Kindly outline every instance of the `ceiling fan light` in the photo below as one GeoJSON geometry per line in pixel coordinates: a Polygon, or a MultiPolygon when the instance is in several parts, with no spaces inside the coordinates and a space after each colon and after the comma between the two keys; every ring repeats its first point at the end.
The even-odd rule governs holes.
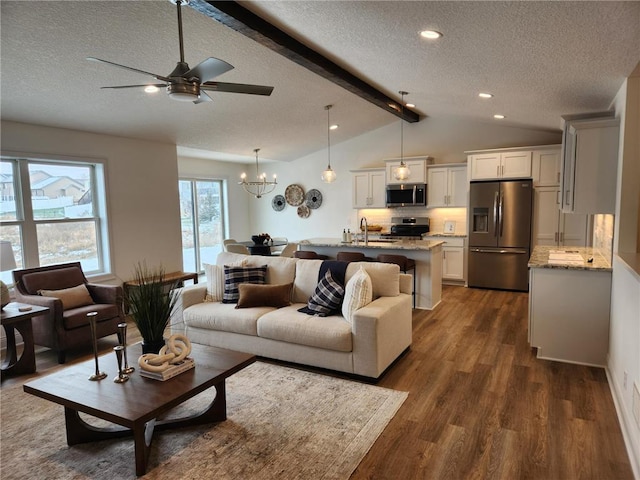
{"type": "Polygon", "coordinates": [[[185,102],[193,102],[193,101],[198,99],[200,95],[194,95],[190,93],[178,92],[169,92],[169,97],[173,100],[185,102]]]}

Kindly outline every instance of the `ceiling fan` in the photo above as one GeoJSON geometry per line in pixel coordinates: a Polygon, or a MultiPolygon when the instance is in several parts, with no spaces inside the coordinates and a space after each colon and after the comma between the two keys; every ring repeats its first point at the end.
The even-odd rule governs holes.
{"type": "Polygon", "coordinates": [[[191,101],[196,104],[213,101],[206,91],[212,91],[270,96],[274,87],[266,86],[233,83],[215,82],[209,80],[235,68],[223,60],[212,57],[207,58],[191,69],[184,59],[181,4],[188,4],[189,0],[168,0],[177,6],[180,55],[180,60],[174,70],[166,76],[159,75],[94,57],[87,57],[87,60],[103,63],[150,76],[164,83],[102,87],[112,89],[134,88],[165,87],[170,98],[181,101],[191,101]]]}

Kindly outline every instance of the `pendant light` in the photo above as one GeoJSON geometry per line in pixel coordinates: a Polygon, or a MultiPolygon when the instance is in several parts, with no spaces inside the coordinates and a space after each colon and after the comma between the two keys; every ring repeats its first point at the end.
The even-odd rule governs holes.
{"type": "Polygon", "coordinates": [[[405,91],[398,91],[401,95],[401,130],[400,161],[400,165],[395,171],[394,175],[396,180],[407,180],[410,176],[410,170],[403,160],[403,135],[404,113],[404,96],[409,93],[405,91]]]}
{"type": "Polygon", "coordinates": [[[332,107],[332,105],[327,105],[324,107],[327,112],[327,131],[328,147],[327,151],[328,155],[328,164],[327,168],[323,172],[321,178],[323,182],[327,183],[331,183],[335,181],[337,177],[335,171],[331,168],[330,157],[330,132],[331,128],[330,119],[330,110],[332,107]]]}
{"type": "Polygon", "coordinates": [[[259,174],[258,157],[258,153],[260,149],[254,149],[256,161],[256,173],[257,181],[247,181],[247,175],[243,172],[241,176],[241,181],[237,183],[242,186],[246,192],[260,199],[264,195],[272,192],[277,184],[275,173],[273,176],[273,181],[266,181],[266,173],[259,174]]]}

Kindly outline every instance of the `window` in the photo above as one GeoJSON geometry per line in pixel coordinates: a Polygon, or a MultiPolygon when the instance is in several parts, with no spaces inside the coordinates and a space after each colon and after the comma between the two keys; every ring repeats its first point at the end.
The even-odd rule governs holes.
{"type": "Polygon", "coordinates": [[[199,180],[181,179],[179,183],[182,235],[183,261],[183,270],[187,272],[202,272],[204,263],[215,264],[216,257],[222,250],[222,242],[225,230],[224,217],[224,197],[223,180],[199,180]]]}
{"type": "MultiPolygon", "coordinates": [[[[81,262],[83,270],[87,275],[104,272],[109,264],[108,257],[106,210],[106,194],[104,184],[104,165],[98,162],[2,157],[0,162],[0,174],[2,197],[0,204],[0,239],[11,242],[18,268],[25,268],[76,261],[81,262]]],[[[4,271],[0,277],[6,283],[14,283],[10,271],[4,271]]]]}

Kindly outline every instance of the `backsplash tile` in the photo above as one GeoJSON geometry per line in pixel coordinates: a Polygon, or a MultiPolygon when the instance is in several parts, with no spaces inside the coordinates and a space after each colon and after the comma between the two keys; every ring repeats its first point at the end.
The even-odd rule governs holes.
{"type": "Polygon", "coordinates": [[[610,261],[612,260],[614,225],[614,215],[610,214],[595,214],[594,219],[593,244],[594,248],[598,249],[602,255],[610,261]]]}

